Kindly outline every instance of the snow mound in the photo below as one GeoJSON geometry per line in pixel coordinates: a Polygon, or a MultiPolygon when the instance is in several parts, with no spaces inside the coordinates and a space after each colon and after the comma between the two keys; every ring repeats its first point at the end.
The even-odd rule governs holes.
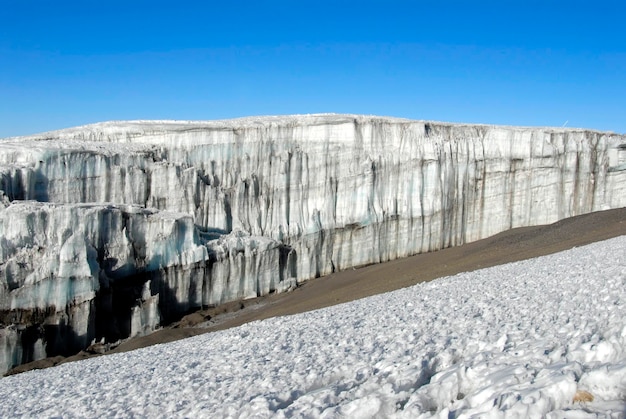
{"type": "Polygon", "coordinates": [[[0,379],[0,416],[77,416],[260,417],[396,417],[400,418],[441,417],[544,417],[553,418],[624,417],[626,405],[626,235],[622,237],[544,257],[453,276],[398,291],[308,313],[251,323],[237,328],[121,354],[63,365],[55,368],[0,379]]]}

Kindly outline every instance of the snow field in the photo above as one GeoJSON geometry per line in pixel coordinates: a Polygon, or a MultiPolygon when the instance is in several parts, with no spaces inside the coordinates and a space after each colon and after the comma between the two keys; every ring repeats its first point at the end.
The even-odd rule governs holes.
{"type": "Polygon", "coordinates": [[[296,417],[319,418],[342,417],[359,418],[382,417],[543,417],[554,418],[625,417],[626,403],[626,235],[622,237],[544,257],[445,278],[390,293],[303,314],[251,323],[240,327],[126,353],[96,358],[0,379],[0,417],[38,417],[296,417]],[[590,402],[573,402],[576,392],[585,390],[595,398],[590,402]]]}

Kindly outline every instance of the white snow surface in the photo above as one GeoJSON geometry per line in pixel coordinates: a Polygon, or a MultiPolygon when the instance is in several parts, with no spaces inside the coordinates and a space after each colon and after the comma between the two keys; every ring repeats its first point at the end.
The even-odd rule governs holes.
{"type": "Polygon", "coordinates": [[[35,417],[363,417],[539,417],[558,418],[625,417],[626,405],[626,235],[557,254],[445,278],[401,290],[303,314],[255,322],[236,328],[121,354],[92,359],[0,379],[0,417],[30,416],[35,417]],[[586,390],[594,396],[593,402],[572,402],[578,390],[586,390]]]}

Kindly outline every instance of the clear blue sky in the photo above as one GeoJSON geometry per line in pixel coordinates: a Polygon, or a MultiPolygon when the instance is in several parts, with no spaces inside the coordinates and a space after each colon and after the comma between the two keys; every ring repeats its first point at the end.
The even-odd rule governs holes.
{"type": "Polygon", "coordinates": [[[626,133],[626,8],[621,1],[419,1],[248,1],[104,1],[0,0],[0,138],[116,119],[216,119],[255,115],[331,112],[371,114],[456,122],[525,125],[574,126],[626,133]]]}

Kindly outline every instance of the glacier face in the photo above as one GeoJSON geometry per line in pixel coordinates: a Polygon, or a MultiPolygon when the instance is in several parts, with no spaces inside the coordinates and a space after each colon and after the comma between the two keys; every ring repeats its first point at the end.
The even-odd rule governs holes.
{"type": "Polygon", "coordinates": [[[350,115],[309,115],[198,122],[160,121],[108,122],[0,142],[0,323],[1,370],[45,355],[66,354],[86,347],[95,339],[113,340],[147,333],[191,310],[293,288],[297,283],[335,271],[457,245],[487,237],[510,228],[549,223],[562,218],[598,210],[626,206],[626,137],[616,134],[565,128],[527,128],[452,124],[350,115]]]}

